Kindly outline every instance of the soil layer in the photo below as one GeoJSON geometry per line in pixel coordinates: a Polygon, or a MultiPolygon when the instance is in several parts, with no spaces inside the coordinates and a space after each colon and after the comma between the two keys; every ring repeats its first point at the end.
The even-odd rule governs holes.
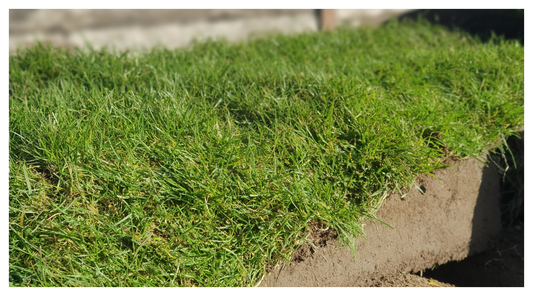
{"type": "Polygon", "coordinates": [[[378,222],[369,222],[365,227],[365,237],[360,237],[357,242],[357,260],[351,251],[340,243],[336,234],[332,230],[322,231],[320,227],[311,227],[314,231],[308,239],[311,244],[302,246],[294,255],[290,261],[276,267],[262,282],[260,286],[304,286],[308,287],[331,286],[359,287],[380,286],[413,286],[413,279],[423,286],[438,286],[439,280],[418,277],[413,274],[451,261],[458,261],[496,246],[500,230],[499,187],[499,176],[495,168],[486,166],[474,159],[455,161],[454,166],[433,172],[437,179],[430,176],[421,176],[416,182],[421,191],[414,188],[403,198],[397,194],[388,196],[377,214],[378,219],[394,227],[394,229],[378,222]]]}
{"type": "Polygon", "coordinates": [[[458,262],[451,262],[431,270],[427,270],[423,272],[423,276],[429,278],[448,283],[458,287],[524,287],[524,227],[516,227],[512,228],[502,229],[497,246],[480,254],[475,255],[458,262]]]}

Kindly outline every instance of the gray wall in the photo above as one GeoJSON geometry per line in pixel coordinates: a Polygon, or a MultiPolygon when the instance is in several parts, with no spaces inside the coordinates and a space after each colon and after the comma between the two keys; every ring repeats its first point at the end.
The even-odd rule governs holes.
{"type": "MultiPolygon", "coordinates": [[[[132,49],[144,49],[160,46],[171,48],[186,47],[195,39],[199,40],[223,38],[233,42],[275,33],[290,34],[320,30],[320,19],[317,10],[240,10],[232,9],[224,10],[216,9],[194,10],[47,10],[38,9],[22,10],[10,9],[9,14],[9,44],[10,52],[14,52],[19,46],[29,46],[36,40],[57,46],[71,48],[77,47],[84,48],[87,41],[96,49],[106,46],[119,50],[132,49]]],[[[410,11],[405,9],[393,10],[376,9],[370,10],[354,10],[342,9],[336,11],[336,25],[376,25],[392,17],[410,11]]]]}

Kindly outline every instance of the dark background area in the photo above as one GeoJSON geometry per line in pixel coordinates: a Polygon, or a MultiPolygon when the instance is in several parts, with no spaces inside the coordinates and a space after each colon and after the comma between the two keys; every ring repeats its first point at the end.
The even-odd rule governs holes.
{"type": "Polygon", "coordinates": [[[518,40],[524,45],[524,9],[425,9],[423,10],[417,10],[409,12],[398,17],[399,20],[406,19],[415,19],[422,18],[434,24],[439,24],[445,26],[451,30],[462,30],[474,36],[478,36],[482,41],[488,41],[493,34],[508,39],[518,40]]]}

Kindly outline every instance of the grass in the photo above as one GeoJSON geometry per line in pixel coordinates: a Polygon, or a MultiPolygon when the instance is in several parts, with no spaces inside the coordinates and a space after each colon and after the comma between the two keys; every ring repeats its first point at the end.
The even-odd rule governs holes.
{"type": "Polygon", "coordinates": [[[466,35],[421,23],[391,23],[376,29],[348,29],[291,36],[273,36],[245,43],[205,42],[183,50],[155,49],[149,52],[73,51],[51,48],[39,44],[9,56],[9,166],[9,280],[11,286],[254,286],[275,263],[290,258],[291,253],[306,240],[310,221],[334,228],[350,247],[362,232],[362,221],[374,215],[384,194],[393,190],[404,193],[411,188],[415,177],[445,166],[443,158],[479,157],[524,124],[524,47],[517,42],[494,39],[485,43],[466,35]]]}

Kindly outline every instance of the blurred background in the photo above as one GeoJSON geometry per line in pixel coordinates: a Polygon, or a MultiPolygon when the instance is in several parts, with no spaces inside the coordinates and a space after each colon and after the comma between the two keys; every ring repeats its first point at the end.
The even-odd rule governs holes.
{"type": "Polygon", "coordinates": [[[432,22],[442,24],[451,28],[458,27],[486,39],[493,33],[520,40],[523,45],[524,27],[524,10],[513,9],[503,10],[492,9],[478,10],[453,9],[441,10],[384,9],[209,9],[194,10],[189,9],[145,10],[126,9],[122,10],[106,9],[11,9],[9,13],[9,46],[11,54],[19,47],[28,47],[37,40],[57,47],[76,48],[84,48],[88,42],[96,50],[106,46],[117,50],[136,49],[149,49],[156,46],[171,48],[185,47],[195,40],[216,39],[222,38],[231,41],[239,41],[275,33],[291,34],[312,31],[333,29],[337,26],[358,26],[365,25],[376,26],[394,17],[401,19],[422,17],[432,22]]]}
{"type": "Polygon", "coordinates": [[[118,50],[150,48],[157,46],[172,48],[186,47],[195,39],[199,40],[223,38],[229,41],[238,41],[274,33],[297,33],[330,28],[344,24],[357,26],[363,24],[377,25],[393,16],[399,15],[409,10],[344,10],[281,9],[277,10],[239,9],[212,9],[192,10],[188,9],[150,10],[135,10],[131,9],[119,10],[85,10],[79,9],[67,10],[41,9],[37,10],[29,9],[22,10],[12,9],[9,14],[10,53],[20,46],[29,46],[36,40],[67,48],[82,47],[88,42],[96,49],[106,46],[114,47],[118,50]]]}
{"type": "Polygon", "coordinates": [[[169,48],[185,47],[195,40],[199,40],[223,38],[229,41],[238,41],[275,33],[284,33],[288,34],[325,29],[331,29],[338,25],[351,25],[356,26],[364,24],[376,25],[392,17],[410,11],[405,9],[395,10],[376,9],[372,10],[350,10],[346,9],[336,10],[288,9],[266,10],[250,9],[212,9],[192,10],[188,9],[150,10],[135,10],[131,9],[119,10],[93,10],[71,9],[67,10],[43,9],[10,9],[9,16],[10,53],[20,46],[29,46],[36,40],[57,46],[71,48],[85,46],[88,41],[96,50],[106,46],[119,50],[151,48],[155,46],[163,46],[169,48]]]}
{"type": "Polygon", "coordinates": [[[173,48],[185,47],[195,40],[199,40],[223,38],[229,41],[238,41],[275,33],[283,33],[287,34],[330,29],[344,25],[355,26],[366,25],[377,26],[393,17],[406,18],[423,17],[433,22],[438,22],[451,26],[467,27],[468,30],[486,30],[489,24],[489,31],[484,33],[490,35],[490,29],[497,27],[514,35],[523,42],[523,27],[513,27],[514,20],[521,17],[523,25],[523,10],[517,14],[517,10],[431,10],[387,9],[274,9],[213,9],[191,10],[181,9],[155,10],[73,9],[10,9],[9,14],[9,44],[10,52],[14,52],[17,47],[29,46],[36,40],[56,46],[69,48],[84,47],[89,42],[96,50],[106,46],[119,50],[134,49],[148,49],[158,45],[173,48]]]}

